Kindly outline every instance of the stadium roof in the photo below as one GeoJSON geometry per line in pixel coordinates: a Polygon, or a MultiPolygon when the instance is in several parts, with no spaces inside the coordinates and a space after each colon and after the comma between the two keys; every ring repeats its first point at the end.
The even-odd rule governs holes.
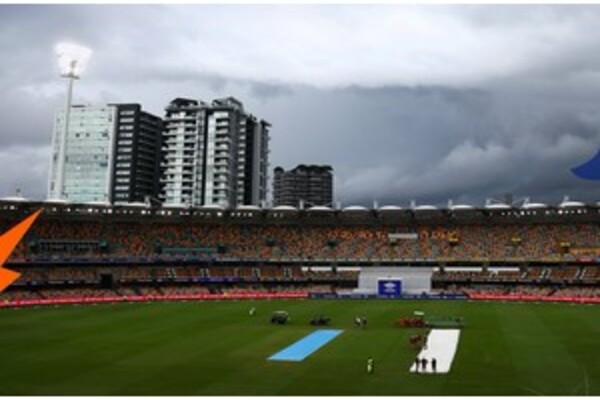
{"type": "Polygon", "coordinates": [[[414,209],[416,211],[435,211],[439,210],[438,207],[431,205],[418,205],[420,206],[415,206],[414,209]]]}
{"type": "Polygon", "coordinates": [[[277,206],[273,208],[272,207],[272,211],[290,211],[297,212],[298,210],[296,207],[284,205],[280,205],[282,206],[277,206]]]}
{"type": "Polygon", "coordinates": [[[255,205],[241,205],[237,207],[237,210],[242,211],[260,211],[261,209],[261,208],[255,205]]]}
{"type": "Polygon", "coordinates": [[[73,217],[80,218],[96,218],[100,215],[110,218],[133,220],[141,218],[154,218],[161,220],[168,218],[186,220],[190,218],[218,223],[234,219],[240,223],[259,224],[267,219],[278,223],[343,224],[358,224],[383,223],[389,224],[420,223],[476,223],[489,220],[500,223],[552,221],[560,222],[567,218],[574,221],[600,221],[600,203],[588,205],[566,199],[555,205],[525,201],[522,207],[512,207],[504,203],[487,204],[481,208],[465,204],[442,208],[431,205],[416,206],[413,202],[411,209],[395,205],[389,205],[372,209],[356,205],[334,210],[325,206],[316,206],[306,209],[300,209],[290,206],[282,206],[271,208],[262,208],[255,206],[230,209],[217,205],[210,205],[199,207],[191,207],[186,205],[166,206],[161,207],[138,203],[118,204],[111,206],[105,203],[70,203],[64,200],[32,201],[18,197],[0,198],[0,211],[6,213],[19,211],[26,212],[43,207],[46,215],[61,218],[73,217]]]}
{"type": "Polygon", "coordinates": [[[183,209],[190,208],[188,205],[184,204],[166,204],[161,208],[170,209],[183,209]]]}
{"type": "Polygon", "coordinates": [[[308,211],[311,212],[332,212],[333,210],[332,208],[324,206],[315,206],[308,208],[308,211]]]}
{"type": "Polygon", "coordinates": [[[44,200],[44,203],[57,204],[67,204],[71,203],[67,200],[65,199],[48,199],[44,200]]]}
{"type": "Polygon", "coordinates": [[[400,211],[404,209],[400,206],[394,205],[387,205],[379,208],[378,211],[384,211],[382,212],[391,211],[400,211]]]}
{"type": "Polygon", "coordinates": [[[352,205],[354,206],[348,206],[342,209],[344,210],[341,211],[346,212],[366,212],[370,211],[366,207],[357,205],[352,205]]]}
{"type": "Polygon", "coordinates": [[[581,202],[575,201],[564,201],[560,203],[558,207],[563,208],[581,207],[585,207],[585,204],[581,202]]]}
{"type": "Polygon", "coordinates": [[[143,208],[148,208],[149,206],[148,204],[140,202],[134,202],[130,203],[121,203],[116,205],[119,206],[130,207],[143,208]]]}
{"type": "Polygon", "coordinates": [[[533,203],[527,202],[523,204],[521,208],[524,209],[528,210],[533,209],[543,209],[548,208],[548,205],[544,203],[533,203]]]}
{"type": "Polygon", "coordinates": [[[7,196],[9,197],[4,197],[0,199],[0,200],[10,202],[25,202],[29,201],[28,199],[21,196],[7,196]]]}
{"type": "Polygon", "coordinates": [[[492,210],[508,210],[512,208],[512,207],[506,204],[502,203],[497,203],[493,204],[487,204],[485,205],[485,209],[492,210]]]}
{"type": "Polygon", "coordinates": [[[212,205],[205,205],[200,207],[200,209],[205,210],[220,210],[220,211],[224,210],[224,207],[220,205],[214,204],[210,204],[212,205]]]}
{"type": "Polygon", "coordinates": [[[110,207],[112,203],[100,201],[90,201],[83,203],[86,205],[93,206],[110,207]]]}
{"type": "Polygon", "coordinates": [[[470,205],[464,204],[457,204],[459,205],[454,205],[448,208],[453,211],[470,210],[474,210],[475,208],[475,207],[470,205]]]}

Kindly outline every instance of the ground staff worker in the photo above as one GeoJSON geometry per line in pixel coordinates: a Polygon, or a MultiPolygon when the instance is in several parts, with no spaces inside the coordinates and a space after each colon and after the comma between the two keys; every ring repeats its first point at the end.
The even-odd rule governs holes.
{"type": "Polygon", "coordinates": [[[367,360],[367,373],[370,374],[374,373],[374,361],[372,357],[369,357],[367,360]]]}

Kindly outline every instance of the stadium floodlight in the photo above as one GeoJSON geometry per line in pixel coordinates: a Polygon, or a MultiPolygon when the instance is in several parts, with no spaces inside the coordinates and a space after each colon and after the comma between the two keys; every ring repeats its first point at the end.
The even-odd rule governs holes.
{"type": "Polygon", "coordinates": [[[89,48],[71,43],[60,43],[56,45],[55,49],[58,59],[61,76],[67,78],[78,79],[83,71],[84,71],[91,56],[92,52],[89,48]]]}
{"type": "Polygon", "coordinates": [[[87,64],[91,56],[92,52],[89,48],[79,45],[71,43],[60,43],[55,46],[55,50],[58,60],[61,77],[67,79],[67,90],[65,110],[64,127],[61,140],[60,140],[57,177],[56,187],[57,187],[54,198],[59,199],[64,199],[64,189],[65,167],[66,160],[65,155],[72,99],[73,85],[74,80],[79,79],[87,64]]]}

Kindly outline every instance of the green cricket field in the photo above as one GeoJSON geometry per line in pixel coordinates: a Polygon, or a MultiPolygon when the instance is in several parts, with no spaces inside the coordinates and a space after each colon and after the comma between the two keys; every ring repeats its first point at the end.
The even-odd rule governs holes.
{"type": "Polygon", "coordinates": [[[397,395],[600,395],[600,306],[555,304],[448,301],[342,300],[267,300],[261,301],[225,301],[111,304],[13,309],[0,309],[0,395],[397,395]],[[426,375],[408,373],[418,351],[409,345],[409,336],[421,330],[397,327],[394,322],[399,318],[412,315],[417,310],[432,316],[461,316],[465,321],[451,371],[447,374],[426,375]],[[310,319],[321,314],[331,318],[331,327],[345,331],[301,362],[268,361],[269,357],[317,329],[309,324],[310,319]],[[270,316],[276,310],[287,310],[292,320],[286,325],[271,325],[270,316]],[[369,324],[365,329],[354,327],[354,316],[366,316],[369,324]],[[366,374],[366,361],[371,356],[375,362],[375,374],[366,374]],[[257,308],[254,317],[248,314],[252,307],[257,308]]]}

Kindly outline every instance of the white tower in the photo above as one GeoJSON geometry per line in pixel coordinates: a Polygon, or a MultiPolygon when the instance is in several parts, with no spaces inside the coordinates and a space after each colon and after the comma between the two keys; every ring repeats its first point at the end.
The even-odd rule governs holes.
{"type": "MultiPolygon", "coordinates": [[[[55,48],[58,60],[61,77],[67,79],[67,90],[65,114],[64,129],[61,135],[57,160],[55,161],[53,155],[53,163],[56,162],[57,173],[53,188],[52,182],[49,186],[49,190],[48,197],[52,199],[64,199],[65,152],[66,152],[68,130],[74,80],[79,79],[91,56],[92,51],[85,47],[70,43],[60,43],[55,48]]],[[[50,182],[54,181],[51,176],[50,182]]]]}

